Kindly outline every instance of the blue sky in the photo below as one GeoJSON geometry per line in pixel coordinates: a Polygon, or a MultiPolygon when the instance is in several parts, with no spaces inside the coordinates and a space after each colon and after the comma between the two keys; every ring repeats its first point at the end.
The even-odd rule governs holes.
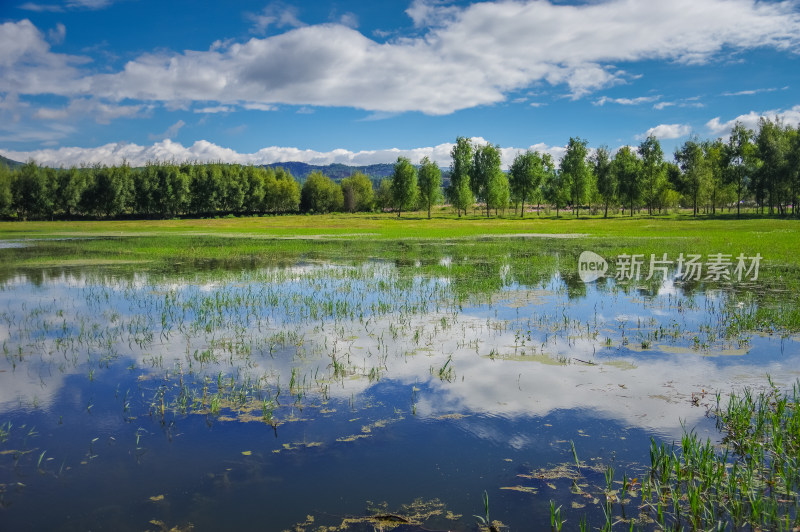
{"type": "Polygon", "coordinates": [[[450,147],[458,135],[499,144],[507,164],[518,150],[533,148],[560,156],[571,135],[587,139],[591,147],[636,145],[649,133],[658,136],[667,154],[693,134],[706,138],[725,136],[736,119],[754,128],[760,116],[779,117],[793,126],[800,123],[800,11],[799,1],[711,0],[634,0],[453,2],[440,0],[306,2],[95,0],[2,1],[0,13],[0,153],[17,160],[32,159],[53,166],[91,163],[118,164],[123,158],[137,165],[153,159],[198,160],[262,163],[296,160],[319,164],[392,162],[401,154],[416,161],[426,154],[447,167],[450,147]]]}

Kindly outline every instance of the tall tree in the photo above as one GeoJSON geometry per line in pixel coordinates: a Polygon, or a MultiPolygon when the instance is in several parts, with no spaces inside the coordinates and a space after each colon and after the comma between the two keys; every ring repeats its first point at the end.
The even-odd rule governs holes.
{"type": "Polygon", "coordinates": [[[301,209],[306,212],[324,213],[341,210],[343,207],[343,194],[340,186],[317,170],[311,173],[306,179],[301,191],[301,209]]]}
{"type": "Polygon", "coordinates": [[[598,193],[604,204],[604,218],[607,218],[609,204],[616,199],[617,191],[617,184],[616,175],[612,170],[612,163],[609,150],[607,146],[600,146],[595,152],[592,158],[593,168],[598,193]]]}
{"type": "Polygon", "coordinates": [[[709,178],[709,169],[701,143],[696,137],[692,137],[685,142],[675,153],[675,159],[679,166],[682,172],[679,190],[686,196],[691,199],[693,207],[693,215],[696,216],[698,212],[698,199],[702,189],[709,178]]]}
{"type": "Polygon", "coordinates": [[[363,172],[356,171],[349,177],[343,179],[341,183],[344,199],[344,204],[345,210],[350,212],[363,211],[369,211],[373,209],[374,195],[373,186],[371,180],[363,172]]]}
{"type": "Polygon", "coordinates": [[[578,137],[571,137],[564,155],[561,160],[560,171],[563,180],[569,191],[570,201],[577,216],[579,217],[580,208],[587,200],[590,187],[591,171],[587,162],[588,150],[587,146],[588,142],[578,137]]]}
{"type": "Polygon", "coordinates": [[[562,172],[554,169],[549,174],[543,186],[543,195],[545,200],[556,208],[556,216],[558,219],[560,210],[566,206],[569,200],[569,188],[565,182],[562,172]]]}
{"type": "Polygon", "coordinates": [[[724,183],[724,175],[728,166],[726,158],[726,147],[720,138],[716,140],[703,142],[704,155],[708,165],[708,188],[711,204],[711,213],[715,215],[720,190],[724,183]]]}
{"type": "Polygon", "coordinates": [[[470,177],[471,190],[478,201],[483,201],[486,205],[486,214],[489,218],[489,210],[492,205],[492,201],[501,195],[502,181],[498,174],[502,174],[500,149],[498,145],[487,144],[476,147],[474,151],[472,170],[470,177]]]}
{"type": "Polygon", "coordinates": [[[769,211],[771,215],[774,211],[776,206],[779,213],[783,213],[783,201],[788,190],[790,172],[788,171],[787,158],[789,147],[789,139],[788,130],[778,118],[774,121],[762,117],[760,121],[760,128],[756,138],[756,143],[759,157],[762,162],[759,172],[759,181],[764,191],[768,194],[769,211]]]}
{"type": "Polygon", "coordinates": [[[742,197],[747,189],[752,168],[752,164],[755,154],[755,147],[753,143],[753,132],[745,127],[741,122],[737,121],[733,126],[725,151],[725,157],[727,161],[728,170],[725,174],[725,181],[733,186],[736,190],[736,218],[740,216],[742,201],[742,197]]]}
{"type": "Polygon", "coordinates": [[[633,150],[630,146],[623,146],[615,155],[611,165],[615,180],[616,180],[620,197],[626,199],[626,204],[630,210],[630,216],[633,216],[633,212],[635,203],[640,197],[640,189],[639,176],[641,169],[641,164],[633,150]]]}
{"type": "Polygon", "coordinates": [[[502,209],[504,213],[509,204],[510,198],[510,188],[507,175],[498,167],[490,174],[487,189],[487,206],[495,209],[495,214],[498,215],[498,209],[502,209]]]}
{"type": "Polygon", "coordinates": [[[652,215],[656,203],[666,183],[665,167],[663,157],[663,151],[661,147],[660,142],[655,136],[650,135],[638,146],[638,152],[641,159],[641,186],[642,198],[648,207],[648,214],[652,215]]]}
{"type": "Polygon", "coordinates": [[[544,161],[541,155],[535,151],[528,150],[523,153],[518,153],[511,165],[510,172],[510,184],[513,196],[521,202],[521,212],[520,216],[524,218],[525,204],[526,200],[532,200],[537,193],[545,178],[546,172],[544,161]]]}
{"type": "Polygon", "coordinates": [[[12,200],[11,186],[12,174],[11,170],[4,164],[0,163],[0,216],[8,216],[11,214],[12,200]]]}
{"type": "Polygon", "coordinates": [[[407,210],[412,208],[416,205],[418,189],[417,180],[417,171],[408,158],[399,156],[394,166],[394,171],[392,179],[392,194],[393,202],[398,211],[399,218],[403,209],[407,210]]]}
{"type": "Polygon", "coordinates": [[[800,124],[794,129],[789,129],[788,134],[789,151],[787,157],[787,171],[790,182],[790,195],[789,199],[792,205],[793,212],[796,216],[800,216],[800,124]]]}
{"type": "Polygon", "coordinates": [[[418,174],[418,182],[420,201],[427,207],[429,220],[431,217],[431,207],[440,201],[441,197],[441,190],[442,178],[441,171],[438,165],[426,156],[420,161],[420,168],[418,174]]]}
{"type": "Polygon", "coordinates": [[[81,171],[77,167],[72,167],[68,169],[59,171],[56,179],[54,196],[55,202],[54,209],[67,217],[73,216],[79,208],[81,197],[87,185],[86,173],[81,171]]]}
{"type": "Polygon", "coordinates": [[[282,167],[276,167],[273,172],[268,172],[265,174],[264,195],[264,207],[268,212],[277,213],[295,212],[299,209],[301,202],[301,189],[299,185],[292,175],[282,167]]]}
{"type": "Polygon", "coordinates": [[[376,189],[374,199],[376,208],[382,212],[387,208],[392,209],[392,192],[391,179],[385,178],[380,181],[377,191],[376,189]]]}
{"type": "Polygon", "coordinates": [[[30,160],[15,172],[15,178],[10,185],[14,204],[17,208],[22,219],[29,217],[43,217],[53,208],[49,201],[51,197],[48,190],[48,184],[44,171],[36,165],[35,161],[30,160]]]}
{"type": "Polygon", "coordinates": [[[460,218],[462,209],[466,214],[467,209],[474,204],[474,199],[470,185],[473,156],[473,148],[470,140],[464,137],[457,137],[456,142],[451,151],[450,183],[446,192],[448,198],[450,202],[457,210],[458,215],[460,218]]]}
{"type": "Polygon", "coordinates": [[[242,170],[241,175],[244,193],[244,197],[242,207],[244,211],[250,213],[263,212],[264,208],[265,190],[265,183],[267,174],[271,174],[274,180],[274,169],[270,167],[269,169],[259,166],[247,165],[242,170]]]}

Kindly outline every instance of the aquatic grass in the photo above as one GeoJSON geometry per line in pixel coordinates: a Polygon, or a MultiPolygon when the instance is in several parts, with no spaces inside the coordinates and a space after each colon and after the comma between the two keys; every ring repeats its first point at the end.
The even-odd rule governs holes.
{"type": "MultiPolygon", "coordinates": [[[[663,243],[599,242],[588,240],[568,243],[527,239],[471,239],[424,242],[340,242],[288,243],[269,240],[178,236],[170,237],[137,237],[94,242],[40,243],[51,252],[86,260],[87,266],[54,267],[47,256],[20,255],[0,268],[0,290],[11,291],[11,304],[0,312],[0,323],[9,325],[1,360],[10,373],[21,366],[32,375],[81,373],[97,389],[117,378],[119,368],[129,367],[131,394],[120,394],[115,414],[129,422],[149,413],[166,435],[187,416],[199,415],[210,425],[235,419],[271,425],[290,421],[301,410],[309,417],[331,392],[359,378],[365,386],[394,379],[386,360],[428,356],[421,378],[441,388],[456,387],[454,367],[465,370],[462,357],[489,357],[498,364],[525,359],[577,364],[569,352],[582,341],[598,350],[581,363],[598,366],[615,349],[633,349],[647,341],[654,353],[664,344],[684,346],[694,342],[701,353],[744,341],[754,330],[789,331],[778,320],[768,325],[750,316],[761,308],[789,308],[790,295],[726,291],[715,298],[705,297],[702,285],[665,299],[651,297],[651,285],[641,289],[609,283],[598,287],[614,301],[627,297],[647,311],[663,311],[670,318],[638,318],[605,327],[599,319],[580,315],[576,308],[588,289],[574,280],[576,250],[590,246],[606,254],[629,244],[646,251],[663,243]],[[14,301],[15,282],[34,290],[53,284],[70,286],[67,298],[21,305],[14,301]],[[453,352],[437,350],[440,340],[454,336],[460,338],[453,352]],[[101,264],[103,257],[131,255],[136,263],[101,264]],[[509,299],[524,293],[515,316],[509,299]],[[495,339],[514,335],[513,348],[495,339]],[[483,317],[473,320],[474,309],[480,307],[483,317]],[[737,327],[726,326],[740,316],[737,327]],[[170,260],[182,262],[170,270],[170,260]]],[[[684,527],[716,520],[728,509],[709,505],[707,491],[686,483],[684,494],[647,483],[648,500],[657,504],[663,524],[680,520],[684,527]]],[[[798,492],[790,477],[794,464],[776,470],[774,488],[736,470],[743,483],[755,487],[746,500],[724,499],[743,523],[757,515],[779,516],[780,500],[798,492]],[[776,489],[776,499],[753,499],[776,489]]],[[[622,491],[614,496],[614,472],[604,488],[610,526],[618,526],[620,510],[624,517],[627,476],[622,476],[622,491]]],[[[674,464],[687,454],[680,443],[662,471],[664,483],[685,472],[674,464]]],[[[707,458],[697,459],[704,464],[690,480],[716,476],[721,491],[724,474],[706,468],[707,458]]],[[[763,434],[772,420],[765,415],[755,424],[763,434]]],[[[418,389],[412,387],[411,412],[416,413],[418,389]]],[[[730,422],[738,431],[748,426],[738,418],[730,422]]],[[[144,454],[137,432],[134,456],[144,454]]],[[[572,446],[578,475],[583,468],[572,446]]],[[[684,246],[674,238],[669,250],[684,246]]],[[[758,456],[758,447],[743,452],[758,456]]],[[[349,402],[354,411],[358,395],[349,402]]]]}
{"type": "Polygon", "coordinates": [[[647,479],[642,504],[654,511],[659,522],[670,528],[685,526],[705,529],[749,526],[756,528],[781,528],[788,523],[795,527],[799,524],[797,491],[800,486],[800,417],[797,411],[800,394],[800,385],[796,382],[790,392],[781,392],[772,382],[766,391],[755,393],[749,389],[729,395],[727,404],[721,404],[719,398],[712,412],[718,429],[723,435],[721,448],[712,445],[708,439],[704,443],[692,432],[685,432],[679,447],[669,447],[651,440],[651,469],[647,479]],[[664,514],[665,503],[670,503],[671,513],[664,514]]]}

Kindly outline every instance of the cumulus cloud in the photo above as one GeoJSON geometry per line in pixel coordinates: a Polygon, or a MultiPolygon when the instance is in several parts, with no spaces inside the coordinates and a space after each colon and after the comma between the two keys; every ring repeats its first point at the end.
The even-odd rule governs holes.
{"type": "Polygon", "coordinates": [[[800,125],[800,105],[795,105],[791,109],[783,110],[773,110],[760,112],[752,111],[746,114],[741,115],[733,119],[723,122],[719,116],[707,121],[706,126],[710,133],[714,135],[728,135],[737,121],[741,123],[746,127],[753,130],[757,130],[759,126],[759,122],[761,118],[773,120],[781,120],[784,124],[796,127],[800,125]]]}
{"type": "Polygon", "coordinates": [[[78,67],[91,61],[88,57],[53,53],[44,35],[28,19],[17,22],[7,22],[0,25],[0,49],[4,51],[0,56],[0,92],[10,92],[22,95],[45,94],[72,95],[85,94],[89,86],[89,81],[78,67]]]}
{"type": "Polygon", "coordinates": [[[207,50],[144,54],[128,62],[122,70],[108,74],[93,74],[74,68],[80,59],[51,53],[30,21],[4,24],[0,33],[0,90],[13,90],[20,94],[90,94],[113,101],[128,99],[165,102],[201,101],[229,105],[244,101],[251,103],[354,107],[370,111],[397,112],[416,111],[436,115],[504,101],[509,93],[543,82],[566,87],[573,98],[634,79],[636,75],[618,68],[623,62],[629,70],[642,60],[703,63],[724,52],[766,47],[796,51],[800,42],[800,17],[795,2],[761,2],[754,0],[674,0],[666,3],[641,0],[611,0],[568,6],[548,0],[482,2],[461,6],[439,1],[415,0],[407,11],[420,33],[380,43],[341,22],[304,26],[291,8],[275,3],[250,18],[256,31],[264,33],[270,27],[292,28],[281,34],[239,42],[219,42],[207,50]],[[8,35],[15,32],[25,39],[12,39],[8,35]]]}
{"type": "Polygon", "coordinates": [[[659,139],[675,139],[691,134],[691,127],[684,124],[662,124],[649,129],[645,134],[637,135],[637,139],[642,140],[652,135],[653,136],[659,139]]]}
{"type": "MultiPolygon", "coordinates": [[[[162,134],[153,136],[151,140],[160,140],[149,147],[130,143],[111,143],[94,148],[66,147],[28,151],[2,151],[3,155],[12,159],[25,161],[31,159],[44,166],[66,166],[97,163],[110,165],[121,164],[124,159],[136,167],[151,161],[163,161],[168,160],[210,162],[218,161],[243,164],[264,164],[296,161],[319,165],[338,163],[357,166],[381,163],[394,163],[400,155],[416,162],[427,156],[444,168],[449,166],[452,143],[443,143],[435,146],[406,149],[392,148],[387,149],[354,151],[339,149],[325,152],[291,147],[266,147],[252,153],[241,153],[204,140],[199,140],[188,146],[170,140],[185,123],[179,121],[162,134]]],[[[565,147],[537,144],[525,148],[501,147],[501,161],[506,168],[510,165],[517,153],[529,149],[553,155],[554,160],[558,161],[565,151],[565,147]]],[[[486,140],[479,137],[470,139],[476,144],[486,144],[486,140]]]]}

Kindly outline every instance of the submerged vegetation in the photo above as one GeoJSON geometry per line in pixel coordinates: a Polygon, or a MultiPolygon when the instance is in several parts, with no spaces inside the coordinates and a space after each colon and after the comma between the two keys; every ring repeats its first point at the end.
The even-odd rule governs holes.
{"type": "MultiPolygon", "coordinates": [[[[705,405],[721,437],[718,441],[700,438],[693,430],[686,429],[679,443],[658,442],[651,436],[649,468],[636,468],[630,476],[626,471],[620,480],[614,465],[586,464],[580,461],[574,442],[572,448],[574,462],[518,476],[539,482],[570,481],[571,510],[563,510],[551,501],[551,530],[560,530],[566,519],[579,515],[588,503],[602,510],[602,521],[594,524],[593,529],[678,530],[796,530],[800,525],[798,490],[800,486],[800,414],[800,382],[796,382],[789,391],[782,391],[770,381],[767,390],[756,392],[749,388],[730,393],[726,402],[718,392],[715,403],[705,405]],[[600,477],[603,483],[593,485],[587,476],[600,477]]],[[[580,530],[588,530],[590,522],[584,514],[580,519],[580,530]]],[[[534,486],[517,486],[518,491],[537,493],[534,486]]]]}
{"type": "MultiPolygon", "coordinates": [[[[723,221],[664,220],[636,230],[626,219],[608,225],[580,219],[583,235],[488,237],[481,219],[448,220],[413,239],[394,239],[395,219],[354,215],[348,233],[375,232],[376,237],[344,236],[299,217],[282,217],[274,227],[251,225],[247,219],[213,221],[199,231],[195,221],[103,222],[91,227],[105,237],[87,238],[81,222],[66,227],[82,238],[53,239],[56,223],[0,224],[2,236],[40,236],[0,249],[0,506],[0,521],[13,527],[29,518],[40,494],[56,492],[80,529],[104,523],[130,529],[220,526],[248,529],[268,519],[278,530],[328,530],[523,529],[533,521],[559,529],[596,528],[605,521],[617,529],[732,526],[796,526],[797,389],[778,384],[764,395],[735,393],[726,407],[728,391],[758,385],[767,371],[785,384],[798,358],[796,238],[789,221],[726,221],[742,228],[741,234],[727,233],[723,221]],[[758,280],[679,280],[670,275],[614,280],[615,254],[718,253],[763,254],[758,280]],[[587,285],[578,277],[578,254],[590,248],[611,262],[609,276],[587,285]],[[98,498],[77,500],[91,482],[98,498]],[[573,453],[573,463],[552,467],[566,452],[573,453]],[[741,498],[741,511],[733,517],[732,495],[741,498]],[[293,231],[321,237],[284,239],[293,231]],[[653,451],[652,467],[639,465],[653,451]],[[726,438],[717,441],[714,419],[726,438]],[[680,442],[681,420],[689,434],[680,442]],[[452,238],[434,238],[452,229],[452,238]]],[[[342,217],[308,217],[324,225],[342,217]]],[[[46,527],[45,515],[33,520],[46,527]]]]}

